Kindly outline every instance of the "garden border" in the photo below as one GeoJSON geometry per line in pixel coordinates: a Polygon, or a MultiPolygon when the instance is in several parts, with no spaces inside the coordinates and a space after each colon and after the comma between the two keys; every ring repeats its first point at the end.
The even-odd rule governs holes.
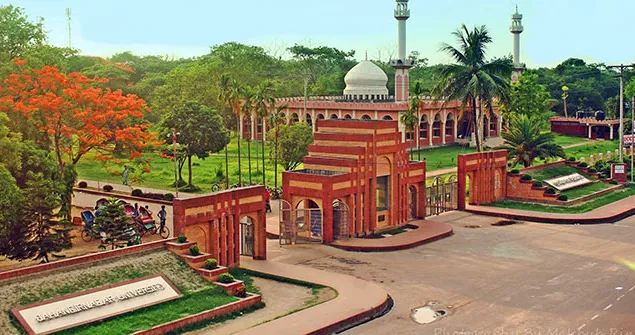
{"type": "Polygon", "coordinates": [[[117,192],[106,192],[91,188],[84,188],[74,187],[72,192],[86,193],[94,195],[102,195],[106,198],[121,198],[129,200],[132,200],[140,202],[145,202],[164,205],[168,205],[172,206],[173,202],[171,201],[154,199],[134,196],[126,194],[122,194],[117,192]]]}

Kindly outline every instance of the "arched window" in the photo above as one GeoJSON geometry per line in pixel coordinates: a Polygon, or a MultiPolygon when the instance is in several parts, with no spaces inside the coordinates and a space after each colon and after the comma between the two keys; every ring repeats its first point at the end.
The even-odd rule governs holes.
{"type": "Polygon", "coordinates": [[[339,118],[338,115],[334,114],[333,113],[330,117],[330,119],[338,119],[339,118]]]}
{"type": "Polygon", "coordinates": [[[453,136],[454,120],[453,114],[449,113],[447,117],[445,128],[445,132],[446,136],[453,136]]]}
{"type": "Polygon", "coordinates": [[[352,119],[351,115],[347,114],[345,115],[345,119],[352,119]]]}
{"type": "Polygon", "coordinates": [[[317,119],[325,119],[324,115],[322,114],[318,114],[317,117],[317,119]]]}
{"type": "Polygon", "coordinates": [[[384,120],[393,120],[393,119],[390,115],[386,115],[381,119],[384,120]]]}
{"type": "Polygon", "coordinates": [[[368,115],[363,115],[361,119],[364,120],[371,120],[371,117],[368,115]]]}
{"type": "Polygon", "coordinates": [[[298,122],[299,122],[299,117],[297,113],[293,113],[291,117],[291,124],[298,122]]]}
{"type": "Polygon", "coordinates": [[[428,119],[427,115],[423,115],[421,118],[420,124],[419,127],[419,137],[423,139],[427,139],[428,137],[428,127],[429,129],[428,119]]]}
{"type": "Polygon", "coordinates": [[[433,126],[433,136],[434,138],[442,136],[441,135],[441,118],[440,114],[437,113],[435,116],[433,126]]]}
{"type": "Polygon", "coordinates": [[[311,126],[312,126],[312,122],[313,124],[311,116],[308,112],[305,116],[305,119],[307,123],[311,126]]]}

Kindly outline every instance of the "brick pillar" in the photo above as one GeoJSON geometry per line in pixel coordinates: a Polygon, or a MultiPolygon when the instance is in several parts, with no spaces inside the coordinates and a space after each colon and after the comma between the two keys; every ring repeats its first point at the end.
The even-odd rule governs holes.
{"type": "Polygon", "coordinates": [[[465,157],[462,155],[458,155],[458,172],[457,177],[458,193],[457,198],[458,206],[458,210],[466,210],[466,178],[465,157]]]}
{"type": "Polygon", "coordinates": [[[173,224],[174,236],[185,235],[185,225],[186,221],[185,214],[185,207],[183,203],[183,200],[179,199],[173,199],[173,224]]]}

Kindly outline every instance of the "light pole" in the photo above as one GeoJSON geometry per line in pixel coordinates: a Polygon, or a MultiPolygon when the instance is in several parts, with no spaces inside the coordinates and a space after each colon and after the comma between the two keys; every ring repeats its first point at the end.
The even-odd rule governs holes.
{"type": "Polygon", "coordinates": [[[179,186],[177,162],[177,138],[180,134],[180,132],[175,132],[177,131],[173,128],[168,136],[172,135],[173,147],[174,166],[175,186],[175,197],[178,198],[179,196],[178,191],[179,193],[179,186]]]}
{"type": "Polygon", "coordinates": [[[568,92],[569,88],[567,86],[563,86],[562,88],[563,94],[562,92],[562,97],[564,101],[564,111],[565,117],[568,117],[567,104],[568,92]]]}

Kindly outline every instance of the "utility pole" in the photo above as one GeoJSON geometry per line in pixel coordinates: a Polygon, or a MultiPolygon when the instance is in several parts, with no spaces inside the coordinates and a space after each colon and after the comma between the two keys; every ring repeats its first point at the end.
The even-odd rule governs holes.
{"type": "Polygon", "coordinates": [[[635,68],[635,64],[629,65],[619,64],[621,65],[607,66],[608,69],[617,68],[620,70],[619,76],[620,80],[620,113],[619,136],[619,158],[621,163],[625,162],[624,161],[623,152],[624,145],[623,140],[624,140],[623,136],[624,132],[623,124],[624,114],[624,68],[635,68]]]}
{"type": "Polygon", "coordinates": [[[71,48],[72,48],[71,31],[71,23],[72,19],[71,18],[71,10],[70,8],[66,8],[66,12],[68,23],[68,47],[71,48]]]}
{"type": "Polygon", "coordinates": [[[179,181],[178,177],[177,158],[177,137],[181,134],[178,132],[173,128],[171,132],[172,133],[167,136],[172,136],[173,145],[174,165],[175,187],[175,198],[179,198],[179,181]]]}

